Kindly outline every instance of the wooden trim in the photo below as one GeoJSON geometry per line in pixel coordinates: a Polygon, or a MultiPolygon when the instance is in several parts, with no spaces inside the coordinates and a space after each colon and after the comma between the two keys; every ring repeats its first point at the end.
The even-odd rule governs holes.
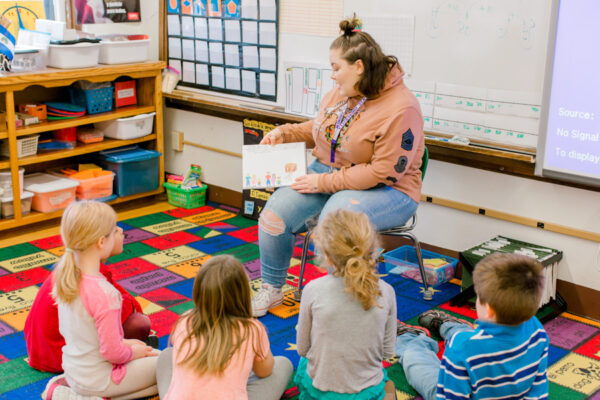
{"type": "MultiPolygon", "coordinates": [[[[5,92],[5,100],[7,124],[8,125],[7,129],[9,148],[9,154],[16,155],[17,153],[17,141],[16,136],[14,92],[12,91],[5,92]]],[[[8,162],[11,173],[11,183],[19,182],[15,184],[12,184],[13,200],[13,208],[14,218],[19,219],[22,214],[20,196],[20,181],[18,172],[19,168],[17,157],[10,157],[8,162]]],[[[4,167],[4,162],[0,163],[4,167]]]]}
{"type": "Polygon", "coordinates": [[[572,313],[597,320],[600,320],[600,308],[596,305],[600,304],[600,291],[595,290],[587,287],[578,285],[573,283],[558,279],[557,282],[557,291],[567,303],[567,310],[572,313]]]}
{"type": "Polygon", "coordinates": [[[167,1],[163,0],[161,1],[159,0],[159,13],[158,17],[159,21],[159,60],[167,61],[168,52],[167,45],[167,10],[166,5],[167,1]]]}
{"type": "Polygon", "coordinates": [[[421,201],[446,207],[474,214],[482,215],[506,221],[544,230],[591,241],[600,242],[600,233],[592,232],[534,219],[492,209],[479,207],[474,205],[422,194],[421,201]]]}
{"type": "Polygon", "coordinates": [[[267,105],[229,98],[183,90],[174,90],[170,93],[163,93],[163,96],[167,99],[166,106],[215,116],[226,119],[241,121],[248,118],[258,119],[264,122],[271,123],[294,123],[308,121],[307,117],[285,113],[281,107],[267,105]]]}
{"type": "Polygon", "coordinates": [[[17,164],[21,166],[41,163],[49,161],[67,158],[84,154],[99,152],[100,151],[115,148],[122,147],[133,144],[151,141],[157,139],[157,134],[155,133],[140,138],[124,140],[116,139],[104,139],[104,141],[87,144],[82,144],[80,143],[72,149],[65,150],[61,150],[24,157],[17,160],[17,164]]]}
{"type": "Polygon", "coordinates": [[[155,111],[157,108],[153,106],[130,106],[103,113],[86,115],[81,117],[64,120],[45,121],[34,125],[16,128],[16,135],[21,136],[61,129],[69,127],[85,125],[93,123],[117,119],[148,113],[155,111]]]}
{"type": "Polygon", "coordinates": [[[211,184],[207,184],[207,197],[208,201],[226,205],[240,209],[241,209],[242,205],[242,193],[237,191],[211,184]]]}
{"type": "Polygon", "coordinates": [[[154,127],[156,134],[156,139],[155,148],[160,151],[161,155],[159,159],[159,188],[163,189],[164,178],[165,180],[164,167],[165,152],[164,149],[164,132],[163,108],[162,85],[162,73],[155,76],[154,82],[153,105],[157,111],[155,117],[154,127]]]}
{"type": "Polygon", "coordinates": [[[231,156],[233,157],[242,158],[242,154],[229,151],[221,149],[214,147],[208,146],[193,142],[187,141],[184,140],[183,143],[192,146],[219,153],[231,156]]]}
{"type": "Polygon", "coordinates": [[[126,75],[135,78],[155,76],[161,74],[161,70],[165,68],[166,63],[162,61],[147,61],[149,62],[112,65],[98,65],[97,67],[73,69],[62,69],[48,68],[44,70],[20,73],[16,73],[3,76],[0,80],[0,90],[7,87],[15,91],[21,90],[31,85],[41,85],[47,87],[64,86],[78,80],[90,80],[97,81],[102,80],[106,81],[113,80],[117,77],[126,75]]]}

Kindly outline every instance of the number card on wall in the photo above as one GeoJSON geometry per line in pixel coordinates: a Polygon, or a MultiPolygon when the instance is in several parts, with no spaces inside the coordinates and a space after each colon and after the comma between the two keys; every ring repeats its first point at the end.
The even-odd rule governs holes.
{"type": "Polygon", "coordinates": [[[181,85],[275,101],[277,90],[278,0],[167,0],[167,13],[168,59],[169,65],[181,71],[181,85]]]}

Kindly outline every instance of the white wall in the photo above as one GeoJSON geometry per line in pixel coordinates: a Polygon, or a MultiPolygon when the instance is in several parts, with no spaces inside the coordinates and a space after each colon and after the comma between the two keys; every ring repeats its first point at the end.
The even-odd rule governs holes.
{"type": "Polygon", "coordinates": [[[140,0],[141,11],[141,22],[120,23],[116,24],[109,23],[105,24],[87,24],[83,25],[82,30],[86,32],[90,32],[98,35],[114,33],[129,34],[147,34],[150,38],[149,60],[158,60],[158,40],[159,36],[158,34],[159,28],[158,24],[159,10],[159,1],[165,0],[140,0]]]}

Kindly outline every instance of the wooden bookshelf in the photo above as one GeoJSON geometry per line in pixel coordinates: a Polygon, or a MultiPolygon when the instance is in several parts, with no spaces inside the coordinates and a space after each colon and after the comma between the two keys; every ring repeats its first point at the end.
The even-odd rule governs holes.
{"type": "Polygon", "coordinates": [[[147,113],[154,112],[155,108],[154,106],[147,106],[139,107],[134,106],[130,107],[125,107],[109,112],[84,116],[66,120],[51,120],[28,126],[16,128],[16,136],[22,136],[61,129],[71,127],[73,127],[121,118],[129,117],[147,113]]]}
{"type": "MultiPolygon", "coordinates": [[[[143,143],[148,147],[164,153],[161,77],[166,64],[163,61],[116,65],[102,65],[95,67],[69,70],[51,69],[27,73],[0,73],[0,96],[4,96],[4,109],[0,111],[6,112],[6,127],[0,127],[0,140],[8,140],[10,157],[0,157],[0,169],[10,169],[13,185],[13,194],[14,218],[0,219],[0,230],[4,230],[60,217],[63,210],[47,213],[32,211],[26,215],[22,214],[20,197],[19,168],[24,168],[27,175],[27,166],[42,164],[33,169],[38,170],[54,163],[64,165],[71,158],[84,155],[91,155],[100,151],[135,144],[143,143]],[[120,77],[128,77],[136,80],[137,101],[139,105],[120,108],[107,112],[64,120],[44,121],[38,124],[15,128],[15,95],[32,86],[39,86],[35,91],[47,88],[58,88],[68,86],[79,80],[94,82],[110,82],[120,77]],[[126,140],[106,139],[101,142],[86,144],[78,144],[72,149],[57,150],[19,158],[17,154],[17,138],[61,129],[123,118],[155,111],[154,132],[141,138],[126,140]]],[[[159,186],[155,190],[115,199],[111,204],[120,203],[158,194],[163,192],[164,172],[164,154],[159,159],[159,186]]]]}

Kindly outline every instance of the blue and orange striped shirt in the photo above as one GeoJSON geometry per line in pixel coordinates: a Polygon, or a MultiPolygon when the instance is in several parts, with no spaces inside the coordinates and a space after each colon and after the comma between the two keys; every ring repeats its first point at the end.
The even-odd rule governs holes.
{"type": "Polygon", "coordinates": [[[508,326],[482,321],[477,321],[479,325],[474,331],[459,332],[451,338],[446,348],[438,378],[437,399],[500,399],[504,400],[517,399],[548,399],[547,363],[549,340],[544,328],[535,316],[531,319],[517,326],[508,326]]]}

